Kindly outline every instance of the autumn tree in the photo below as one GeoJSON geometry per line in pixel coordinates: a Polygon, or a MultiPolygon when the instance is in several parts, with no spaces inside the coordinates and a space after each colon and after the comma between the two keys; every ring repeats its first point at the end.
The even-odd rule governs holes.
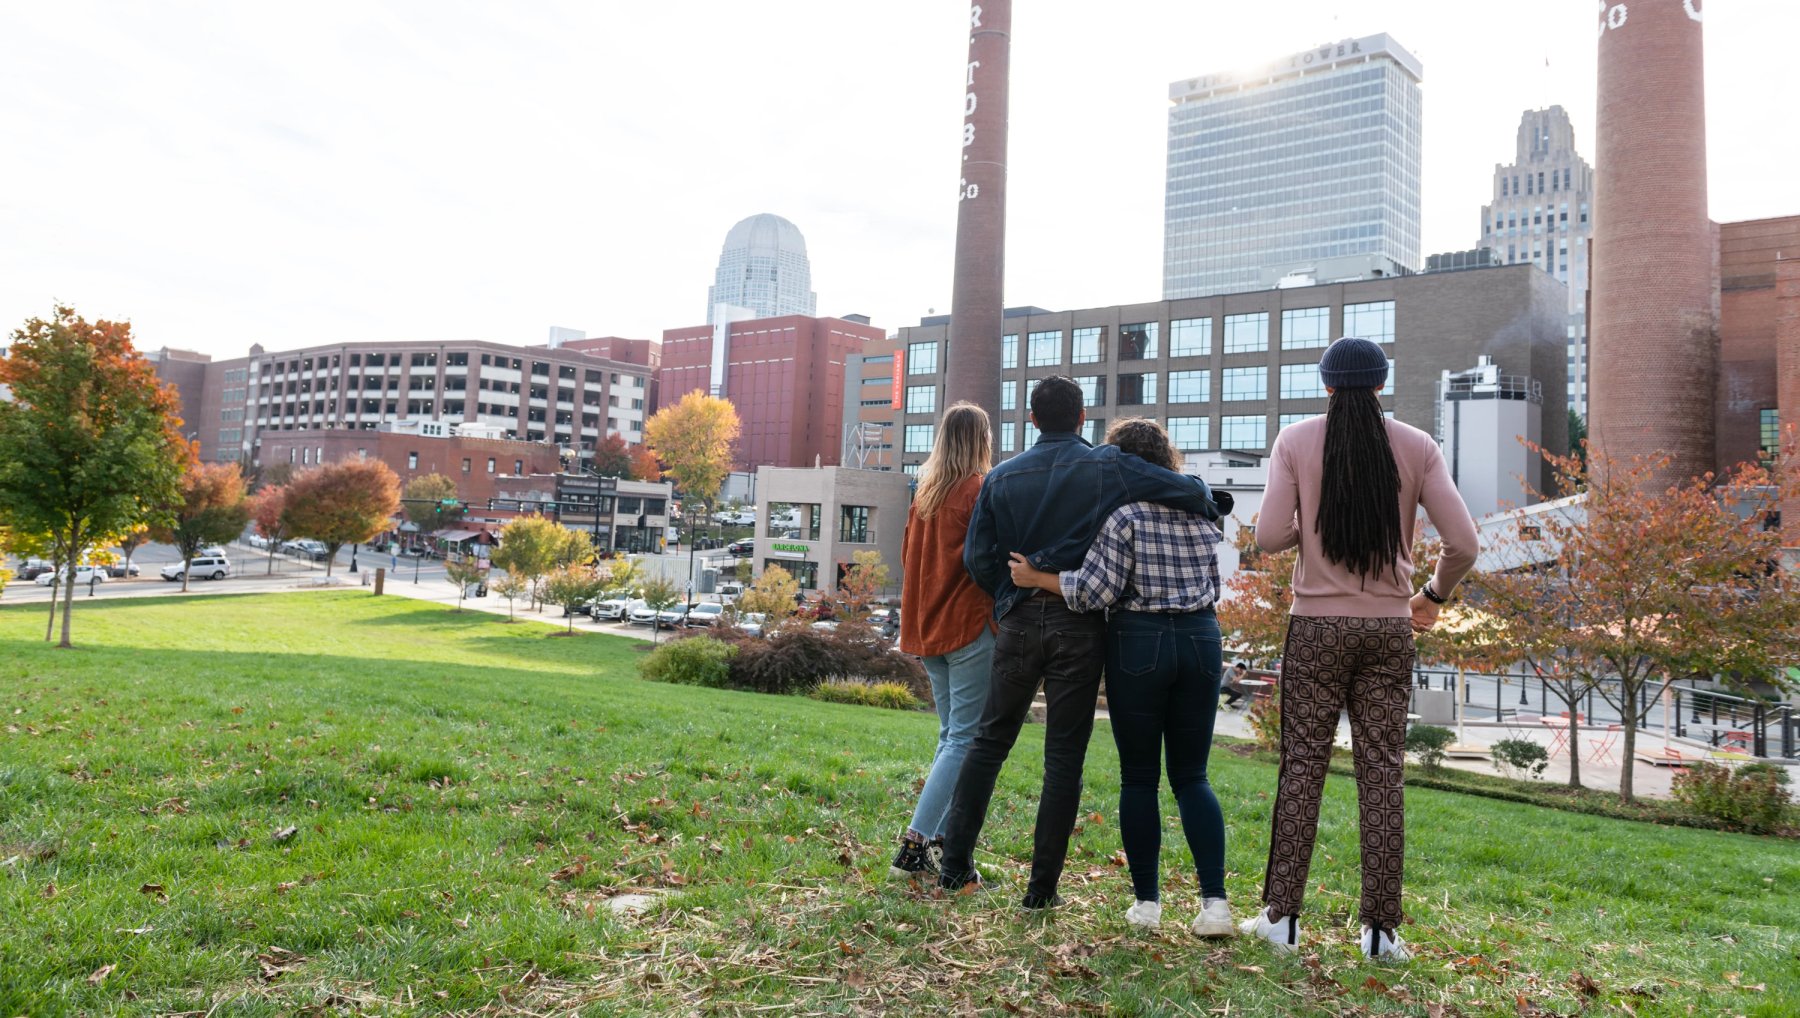
{"type": "Polygon", "coordinates": [[[853,620],[864,620],[872,609],[875,601],[891,582],[890,570],[877,550],[854,551],[850,564],[838,586],[848,617],[853,620]]]}
{"type": "Polygon", "coordinates": [[[446,576],[449,581],[456,585],[458,598],[456,610],[460,612],[469,586],[481,583],[488,573],[487,567],[479,560],[472,558],[463,558],[456,561],[447,561],[445,565],[446,576]]]}
{"type": "Polygon", "coordinates": [[[502,572],[498,577],[490,581],[490,590],[507,600],[509,605],[509,622],[517,621],[514,615],[514,605],[517,599],[528,593],[531,588],[530,582],[523,577],[512,573],[502,572]]]}
{"type": "Polygon", "coordinates": [[[1501,618],[1507,652],[1554,680],[1590,687],[1620,714],[1624,761],[1619,795],[1627,803],[1633,798],[1633,770],[1640,713],[1678,678],[1707,675],[1732,683],[1757,680],[1785,683],[1785,667],[1800,649],[1800,594],[1778,563],[1782,543],[1771,516],[1795,480],[1791,456],[1776,475],[1755,464],[1740,467],[1720,483],[1708,476],[1667,484],[1665,456],[1616,461],[1590,447],[1586,466],[1579,457],[1544,454],[1555,479],[1554,497],[1573,499],[1560,510],[1533,515],[1489,554],[1502,566],[1472,577],[1485,609],[1501,618]]]}
{"type": "Polygon", "coordinates": [[[800,587],[797,578],[779,566],[770,565],[765,568],[762,574],[739,598],[735,605],[741,613],[760,613],[766,615],[768,620],[765,630],[773,628],[795,612],[800,587]]]}
{"type": "Polygon", "coordinates": [[[398,478],[386,464],[374,459],[352,458],[302,471],[287,485],[285,518],[288,530],[297,537],[314,539],[326,545],[327,577],[343,544],[361,544],[387,529],[401,505],[398,478]]]}
{"type": "Polygon", "coordinates": [[[137,549],[150,540],[150,528],[146,525],[140,523],[129,528],[123,532],[115,543],[123,554],[126,571],[126,576],[130,575],[131,559],[137,549]]]}
{"type": "Polygon", "coordinates": [[[626,591],[634,590],[642,580],[642,570],[638,563],[625,554],[619,553],[606,560],[603,566],[606,590],[626,591]]]}
{"type": "Polygon", "coordinates": [[[658,411],[645,425],[645,443],[663,465],[663,470],[687,498],[701,501],[710,513],[712,503],[723,485],[732,465],[732,447],[740,432],[739,418],[733,404],[721,398],[707,395],[696,390],[688,393],[676,404],[658,411]]]}
{"type": "Polygon", "coordinates": [[[599,442],[593,450],[590,465],[593,471],[601,477],[632,478],[631,449],[620,434],[613,432],[599,442]]]}
{"type": "Polygon", "coordinates": [[[288,490],[286,485],[267,485],[258,490],[249,500],[249,511],[256,533],[267,541],[268,555],[267,575],[272,575],[275,557],[280,545],[288,533],[286,515],[288,490]]]}
{"type": "Polygon", "coordinates": [[[514,519],[503,527],[499,535],[499,546],[490,557],[494,566],[523,579],[529,584],[534,606],[542,599],[541,580],[560,566],[584,560],[591,553],[592,545],[586,535],[543,516],[532,515],[514,519]]]}
{"type": "Polygon", "coordinates": [[[579,563],[570,563],[558,567],[546,576],[543,585],[546,602],[562,607],[568,622],[568,633],[572,634],[576,609],[589,602],[601,592],[603,580],[599,573],[591,566],[579,563]]]}
{"type": "Polygon", "coordinates": [[[659,613],[652,625],[653,644],[657,642],[657,635],[662,627],[660,613],[668,610],[681,603],[682,593],[673,582],[664,577],[658,576],[648,580],[642,585],[641,596],[647,608],[659,613]]]}
{"type": "MultiPolygon", "coordinates": [[[[20,529],[49,534],[53,559],[70,566],[103,535],[124,534],[137,525],[159,521],[164,508],[178,502],[180,475],[194,457],[193,446],[182,437],[176,390],[158,380],[152,367],[133,347],[129,323],[82,319],[71,308],[58,306],[49,320],[33,318],[12,333],[10,347],[0,355],[0,384],[10,388],[11,400],[0,401],[0,514],[20,529]]],[[[61,647],[69,647],[75,570],[67,569],[61,603],[61,647]]]]}
{"type": "Polygon", "coordinates": [[[660,482],[663,478],[663,468],[654,452],[644,445],[632,446],[630,457],[630,468],[628,476],[635,480],[650,482],[660,482]]]}
{"type": "Polygon", "coordinates": [[[177,548],[183,563],[183,592],[189,589],[188,574],[192,560],[204,546],[226,543],[241,534],[250,514],[246,503],[244,479],[234,463],[199,463],[191,467],[182,477],[180,497],[168,511],[165,522],[153,529],[156,539],[177,548]]]}
{"type": "Polygon", "coordinates": [[[461,519],[464,511],[458,499],[458,490],[453,480],[440,474],[432,473],[413,479],[404,486],[402,514],[422,533],[430,534],[452,524],[461,519]]]}
{"type": "Polygon", "coordinates": [[[1266,663],[1279,658],[1284,650],[1293,598],[1292,579],[1297,550],[1274,553],[1262,552],[1255,543],[1255,518],[1250,525],[1238,525],[1231,541],[1239,556],[1239,566],[1227,582],[1218,611],[1219,621],[1228,646],[1233,644],[1251,661],[1266,663]]]}

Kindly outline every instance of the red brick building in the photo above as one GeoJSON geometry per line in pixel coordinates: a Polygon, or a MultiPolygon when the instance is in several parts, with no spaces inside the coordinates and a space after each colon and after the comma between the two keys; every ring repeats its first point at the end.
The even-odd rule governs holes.
{"type": "Polygon", "coordinates": [[[885,332],[861,320],[787,316],[668,330],[663,333],[659,405],[667,407],[691,391],[712,392],[733,402],[742,422],[735,469],[752,470],[759,466],[802,467],[839,464],[843,442],[846,359],[885,339],[885,332]]]}
{"type": "Polygon", "coordinates": [[[265,469],[286,464],[294,470],[359,456],[380,460],[392,468],[403,486],[415,478],[435,473],[449,478],[457,484],[458,497],[466,502],[484,503],[497,495],[497,482],[503,479],[555,472],[562,468],[557,448],[545,444],[497,439],[429,435],[414,431],[353,431],[336,429],[307,431],[267,432],[262,435],[261,462],[265,469]]]}

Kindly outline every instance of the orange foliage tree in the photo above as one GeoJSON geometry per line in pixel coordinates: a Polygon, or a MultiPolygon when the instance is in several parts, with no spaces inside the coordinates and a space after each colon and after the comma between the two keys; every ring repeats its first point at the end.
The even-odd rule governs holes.
{"type": "Polygon", "coordinates": [[[662,481],[662,467],[653,451],[647,447],[640,445],[632,448],[629,457],[629,469],[628,474],[632,479],[650,482],[662,481]]]}
{"type": "Polygon", "coordinates": [[[622,436],[615,432],[609,434],[597,444],[592,454],[591,467],[598,475],[619,478],[632,478],[632,451],[622,436]]]}
{"type": "Polygon", "coordinates": [[[697,391],[688,392],[677,404],[658,411],[646,424],[645,442],[686,499],[702,501],[709,511],[731,468],[733,446],[740,432],[740,422],[734,406],[727,400],[697,391]]]}
{"type": "Polygon", "coordinates": [[[206,546],[225,543],[239,536],[249,516],[244,479],[236,464],[216,463],[200,463],[193,466],[183,475],[179,499],[168,512],[166,522],[154,528],[155,539],[176,546],[183,563],[182,591],[188,590],[188,576],[193,558],[206,546]]]}
{"type": "Polygon", "coordinates": [[[285,516],[288,490],[285,484],[266,485],[251,497],[249,507],[250,515],[257,533],[268,542],[268,563],[267,574],[272,575],[275,556],[288,532],[285,516]]]}
{"type": "Polygon", "coordinates": [[[1581,498],[1525,519],[1489,551],[1498,566],[1471,579],[1483,609],[1497,617],[1504,636],[1492,645],[1491,659],[1526,662],[1575,713],[1572,691],[1592,689],[1620,714],[1624,761],[1620,798],[1631,801],[1635,742],[1644,711],[1678,678],[1704,676],[1731,682],[1758,680],[1785,683],[1785,666],[1800,652],[1800,592],[1778,564],[1782,540],[1773,524],[1782,491],[1795,483],[1791,460],[1776,472],[1747,464],[1720,481],[1709,475],[1675,483],[1656,480],[1667,472],[1666,456],[1614,461],[1591,447],[1586,460],[1544,453],[1555,477],[1555,497],[1581,498]]]}
{"type": "MultiPolygon", "coordinates": [[[[152,366],[133,347],[129,322],[86,321],[68,307],[58,306],[50,319],[32,318],[12,333],[10,346],[0,354],[0,384],[10,388],[11,400],[0,401],[0,517],[19,530],[49,535],[53,560],[70,567],[102,539],[160,519],[168,506],[178,502],[180,476],[194,456],[193,446],[183,438],[176,390],[158,380],[152,366]]],[[[48,640],[60,606],[62,621],[60,647],[69,647],[75,572],[68,568],[60,603],[53,597],[48,640]]]]}
{"type": "Polygon", "coordinates": [[[289,529],[295,536],[321,541],[327,548],[327,576],[342,545],[365,543],[388,528],[392,517],[401,507],[399,482],[392,469],[378,460],[355,458],[315,467],[296,475],[288,485],[285,518],[289,529]]]}

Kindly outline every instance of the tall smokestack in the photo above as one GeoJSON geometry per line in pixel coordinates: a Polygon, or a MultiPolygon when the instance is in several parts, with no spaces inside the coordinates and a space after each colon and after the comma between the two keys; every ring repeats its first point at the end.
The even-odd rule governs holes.
{"type": "Polygon", "coordinates": [[[958,219],[951,316],[945,365],[945,404],[965,400],[983,407],[998,422],[1005,237],[1005,200],[1011,0],[975,0],[969,9],[970,39],[965,78],[958,219]]]}
{"type": "Polygon", "coordinates": [[[1680,481],[1715,469],[1715,391],[1717,371],[1715,243],[1707,206],[1701,0],[1604,0],[1599,4],[1597,173],[1590,338],[1591,432],[1595,446],[1614,459],[1665,453],[1672,459],[1664,482],[1680,481]]]}

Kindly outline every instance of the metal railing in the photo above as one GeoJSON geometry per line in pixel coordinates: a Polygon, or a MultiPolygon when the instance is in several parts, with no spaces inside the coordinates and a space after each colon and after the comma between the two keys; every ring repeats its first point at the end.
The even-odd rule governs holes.
{"type": "MultiPolygon", "coordinates": [[[[1635,712],[1638,729],[1705,742],[1715,747],[1730,746],[1760,758],[1800,759],[1800,707],[1717,691],[1693,683],[1674,686],[1668,699],[1652,698],[1649,689],[1641,690],[1635,712]]],[[[1526,713],[1548,716],[1571,709],[1583,714],[1589,724],[1623,723],[1618,709],[1596,690],[1588,690],[1572,704],[1565,704],[1549,684],[1522,670],[1508,673],[1465,673],[1462,702],[1466,720],[1504,722],[1526,713]]],[[[1456,690],[1457,674],[1454,670],[1416,667],[1413,682],[1420,689],[1456,690]]]]}

